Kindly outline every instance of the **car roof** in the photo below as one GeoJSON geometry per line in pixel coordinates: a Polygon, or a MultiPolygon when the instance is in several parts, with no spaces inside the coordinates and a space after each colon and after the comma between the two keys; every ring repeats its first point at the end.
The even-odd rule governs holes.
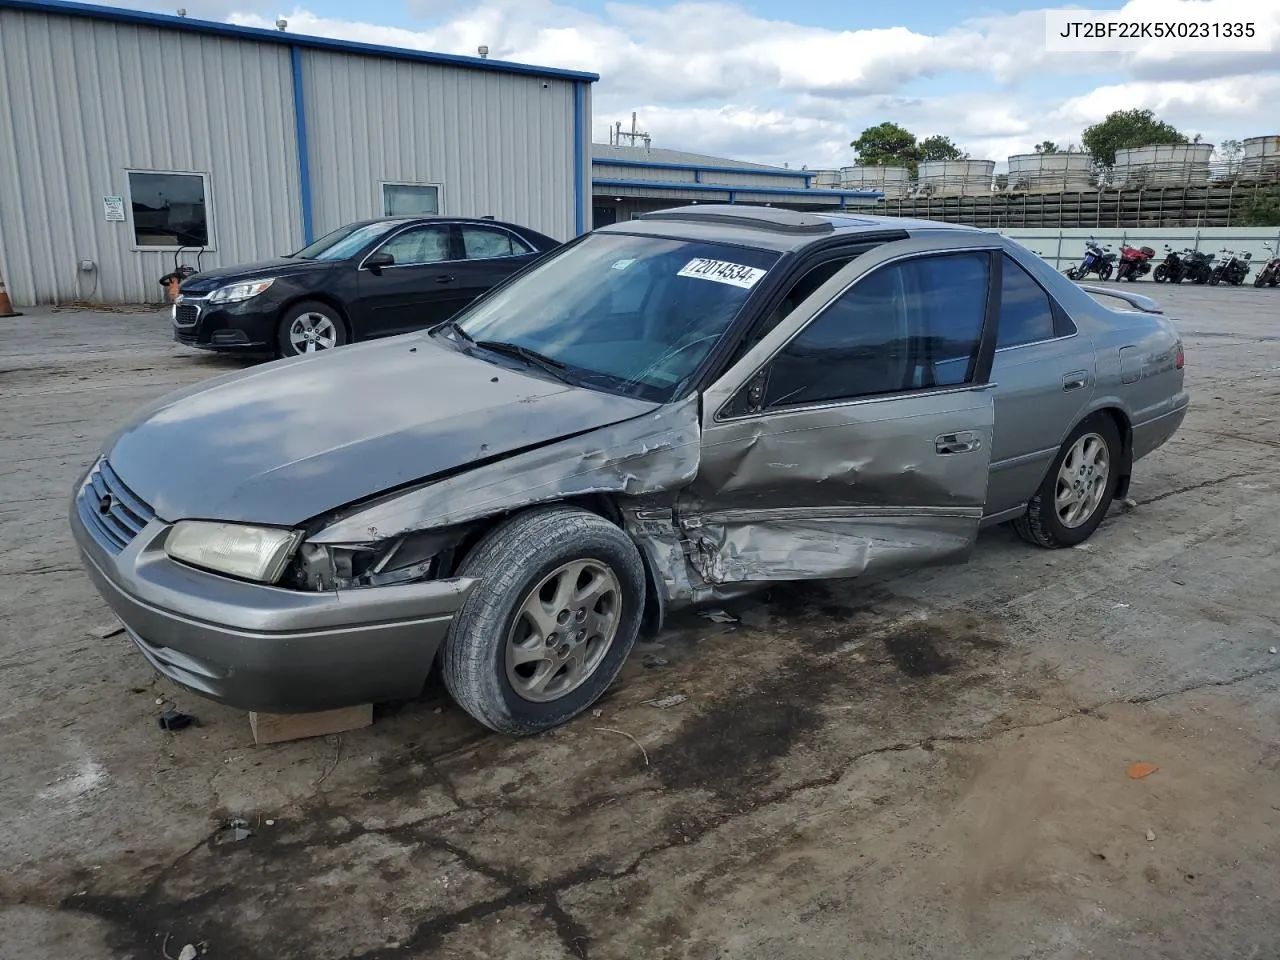
{"type": "Polygon", "coordinates": [[[947,231],[972,235],[989,233],[977,228],[937,221],[855,214],[836,214],[803,212],[780,208],[732,204],[699,204],[662,210],[600,228],[595,232],[640,234],[694,240],[717,241],[784,252],[799,250],[813,243],[843,236],[855,238],[862,233],[869,236],[891,232],[947,231]]]}
{"type": "Polygon", "coordinates": [[[372,218],[352,222],[347,226],[363,226],[381,223],[395,226],[434,222],[458,223],[472,225],[489,225],[510,228],[518,232],[537,233],[526,226],[489,217],[474,217],[433,214],[431,215],[405,216],[391,216],[372,218]]]}

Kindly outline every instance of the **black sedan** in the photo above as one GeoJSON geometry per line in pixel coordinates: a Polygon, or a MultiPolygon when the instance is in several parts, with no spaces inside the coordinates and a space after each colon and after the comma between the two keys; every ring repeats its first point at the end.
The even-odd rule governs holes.
{"type": "Polygon", "coordinates": [[[183,281],[171,315],[177,342],[206,349],[261,355],[293,356],[336,347],[346,343],[413,331],[447,319],[476,298],[560,243],[554,239],[520,226],[489,218],[380,218],[345,225],[290,255],[269,261],[203,271],[183,281]]]}

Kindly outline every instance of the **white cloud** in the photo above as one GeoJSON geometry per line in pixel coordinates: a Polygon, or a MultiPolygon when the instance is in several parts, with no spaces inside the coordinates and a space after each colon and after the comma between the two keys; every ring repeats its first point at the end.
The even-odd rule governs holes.
{"type": "MultiPolygon", "coordinates": [[[[1245,14],[1276,44],[1272,53],[1172,54],[1155,42],[1137,53],[1047,53],[1043,10],[970,19],[928,34],[904,28],[840,30],[764,19],[728,2],[685,2],[659,8],[638,3],[613,3],[598,14],[586,13],[550,0],[482,0],[466,10],[447,6],[440,0],[412,0],[411,9],[429,23],[418,30],[318,17],[302,8],[286,14],[290,31],[461,54],[487,44],[491,57],[593,71],[602,77],[594,95],[596,136],[602,139],[609,124],[636,111],[657,145],[766,162],[834,166],[854,162],[848,144],[863,127],[886,120],[898,121],[920,135],[943,133],[976,156],[1001,160],[1044,139],[1078,143],[1081,128],[1115,109],[1150,106],[1164,119],[1208,139],[1268,133],[1280,67],[1280,0],[1131,0],[1123,9],[1126,19],[1169,20],[1185,6],[1229,20],[1245,14]],[[921,93],[954,77],[967,78],[956,92],[921,93]],[[984,80],[990,88],[977,94],[967,91],[984,80]]],[[[270,27],[276,13],[233,13],[232,22],[270,27]]]]}

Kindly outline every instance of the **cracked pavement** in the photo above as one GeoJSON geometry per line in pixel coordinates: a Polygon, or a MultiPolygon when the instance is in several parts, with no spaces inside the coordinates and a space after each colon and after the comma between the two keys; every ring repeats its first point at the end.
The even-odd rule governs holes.
{"type": "Polygon", "coordinates": [[[552,960],[913,957],[1124,958],[1280,955],[1274,868],[1280,857],[1280,684],[1280,518],[1280,343],[1275,290],[1149,287],[1184,331],[1193,408],[1179,436],[1137,468],[1131,492],[1084,549],[1042,552],[1000,528],[984,534],[971,564],[866,581],[786,586],[728,605],[736,624],[685,616],[637,653],[599,711],[542,738],[511,742],[479,730],[434,687],[413,703],[379,706],[373,727],[319,740],[255,747],[245,716],[182,692],[154,676],[123,635],[97,637],[110,617],[77,564],[64,517],[71,482],[115,423],[153,396],[241,365],[172,345],[165,315],[37,311],[0,323],[0,533],[0,743],[4,756],[0,958],[173,958],[189,942],[210,958],[340,960],[519,957],[552,960]],[[197,713],[202,725],[171,734],[155,718],[171,705],[197,713]],[[689,700],[664,710],[644,703],[676,692],[689,700]],[[1125,775],[1137,760],[1159,766],[1144,780],[1125,775]],[[235,841],[229,819],[245,821],[252,835],[235,841]]]}

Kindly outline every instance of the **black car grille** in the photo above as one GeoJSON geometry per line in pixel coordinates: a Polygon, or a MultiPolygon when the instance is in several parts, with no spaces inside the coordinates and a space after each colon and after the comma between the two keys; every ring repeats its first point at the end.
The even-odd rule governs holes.
{"type": "Polygon", "coordinates": [[[90,471],[77,497],[77,509],[82,522],[95,541],[110,553],[118,555],[155,516],[154,511],[127,488],[103,458],[90,471]]]}
{"type": "Polygon", "coordinates": [[[174,321],[176,325],[186,327],[194,326],[198,319],[200,310],[198,306],[193,304],[188,304],[180,303],[176,305],[174,312],[174,321]]]}

